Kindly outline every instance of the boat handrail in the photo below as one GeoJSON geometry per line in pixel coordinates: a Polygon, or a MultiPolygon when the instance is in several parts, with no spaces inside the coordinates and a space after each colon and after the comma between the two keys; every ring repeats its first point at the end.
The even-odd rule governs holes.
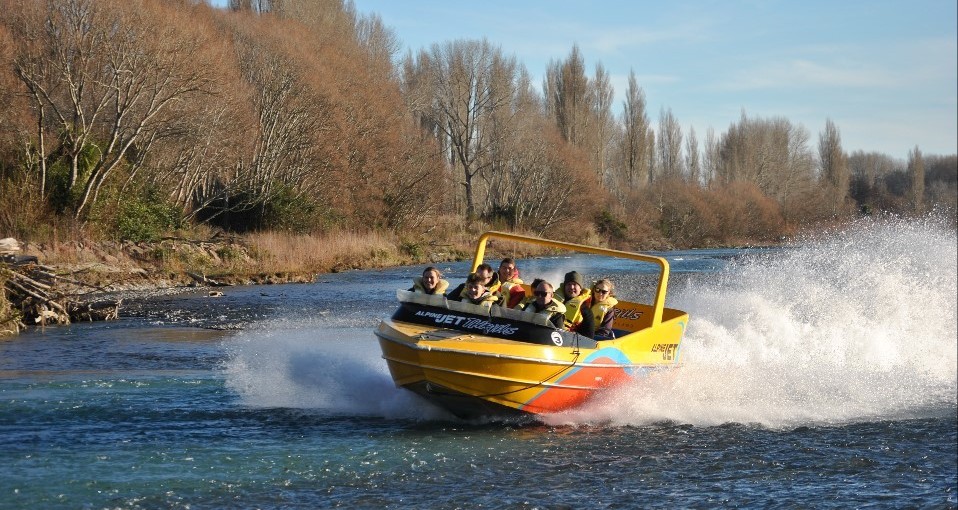
{"type": "Polygon", "coordinates": [[[641,261],[656,264],[659,268],[659,278],[654,300],[652,304],[653,314],[651,327],[656,327],[661,324],[663,316],[669,272],[669,262],[664,258],[650,255],[596,247],[573,243],[552,240],[497,231],[488,231],[480,236],[477,247],[471,271],[474,272],[483,261],[487,240],[494,238],[580,252],[641,261]]]}

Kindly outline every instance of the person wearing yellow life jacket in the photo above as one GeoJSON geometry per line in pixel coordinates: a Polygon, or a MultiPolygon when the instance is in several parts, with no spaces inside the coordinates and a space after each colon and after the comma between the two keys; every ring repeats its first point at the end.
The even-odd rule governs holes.
{"type": "Polygon", "coordinates": [[[608,279],[600,279],[593,284],[592,291],[592,304],[591,308],[597,325],[594,338],[597,339],[610,339],[615,338],[613,327],[615,308],[618,302],[614,295],[614,284],[608,279]]]}
{"type": "Polygon", "coordinates": [[[496,293],[500,296],[500,305],[510,308],[515,308],[527,296],[523,284],[524,283],[519,277],[519,271],[513,258],[506,258],[501,261],[497,275],[500,282],[500,287],[496,293]]]}
{"type": "Polygon", "coordinates": [[[595,335],[595,321],[591,306],[591,292],[588,288],[584,288],[581,275],[574,270],[565,275],[560,295],[556,296],[562,300],[566,308],[564,326],[566,330],[575,332],[591,338],[595,335]]]}
{"type": "Polygon", "coordinates": [[[489,308],[498,301],[498,297],[487,290],[482,282],[484,280],[482,276],[476,273],[471,273],[467,278],[465,285],[465,294],[458,296],[449,296],[450,300],[465,302],[489,308]]]}
{"type": "Polygon", "coordinates": [[[516,309],[522,310],[531,302],[535,301],[535,297],[534,292],[538,287],[544,280],[540,278],[535,278],[530,285],[528,292],[525,297],[523,297],[517,305],[516,309]]]}
{"type": "MultiPolygon", "coordinates": [[[[475,272],[470,274],[476,274],[480,276],[485,289],[494,294],[499,290],[501,284],[496,273],[490,264],[482,263],[477,267],[475,272]]],[[[467,292],[467,283],[462,283],[451,291],[446,294],[449,299],[459,300],[465,296],[467,292]]]]}
{"type": "Polygon", "coordinates": [[[443,279],[439,270],[430,266],[424,270],[421,277],[413,278],[414,285],[409,291],[433,295],[442,295],[448,288],[449,282],[443,279]]]}
{"type": "Polygon", "coordinates": [[[528,302],[520,308],[524,311],[529,311],[547,316],[552,324],[557,330],[563,327],[565,308],[563,304],[554,298],[554,287],[546,281],[540,280],[534,289],[534,299],[528,302]]]}

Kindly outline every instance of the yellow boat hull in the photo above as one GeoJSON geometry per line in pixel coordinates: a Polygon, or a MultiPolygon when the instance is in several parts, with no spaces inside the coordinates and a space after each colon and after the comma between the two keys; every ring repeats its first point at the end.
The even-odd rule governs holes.
{"type": "Polygon", "coordinates": [[[594,347],[550,346],[469,333],[446,328],[388,320],[382,322],[376,332],[385,359],[395,384],[415,392],[458,416],[466,418],[493,415],[554,413],[578,407],[598,393],[643,375],[650,370],[673,367],[677,363],[680,342],[688,317],[683,315],[663,324],[654,335],[648,330],[631,334],[619,339],[591,343],[594,347]]]}

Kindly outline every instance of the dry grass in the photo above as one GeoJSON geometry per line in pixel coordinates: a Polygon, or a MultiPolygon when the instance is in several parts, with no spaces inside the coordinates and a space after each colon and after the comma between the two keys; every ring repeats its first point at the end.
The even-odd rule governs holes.
{"type": "Polygon", "coordinates": [[[248,246],[255,265],[259,266],[265,272],[308,273],[319,273],[364,267],[379,267],[409,263],[408,257],[400,253],[397,241],[394,236],[378,232],[338,232],[319,235],[297,235],[280,232],[252,233],[244,237],[244,243],[248,246]]]}

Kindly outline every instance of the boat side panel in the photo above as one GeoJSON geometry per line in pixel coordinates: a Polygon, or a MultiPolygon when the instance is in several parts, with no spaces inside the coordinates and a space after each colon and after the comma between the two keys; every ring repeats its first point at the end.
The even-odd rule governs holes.
{"type": "Polygon", "coordinates": [[[599,342],[599,349],[581,349],[559,348],[518,342],[387,320],[381,324],[377,334],[391,374],[397,386],[422,389],[430,384],[456,394],[466,395],[502,406],[536,414],[557,412],[579,406],[597,392],[619,384],[647,368],[672,366],[676,363],[687,316],[683,315],[665,322],[653,330],[649,328],[618,339],[599,342]]]}

